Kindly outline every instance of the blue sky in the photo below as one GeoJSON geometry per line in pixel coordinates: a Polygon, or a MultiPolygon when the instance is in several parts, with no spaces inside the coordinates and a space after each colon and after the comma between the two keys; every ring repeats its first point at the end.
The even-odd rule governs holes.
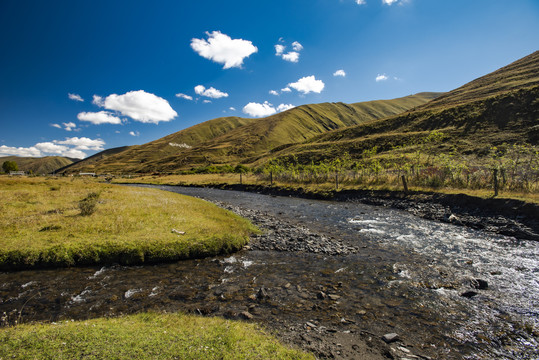
{"type": "Polygon", "coordinates": [[[0,155],[40,156],[61,155],[81,158],[112,147],[145,143],[204,121],[223,116],[260,117],[303,104],[326,102],[355,102],[400,97],[423,91],[448,91],[539,49],[539,0],[318,0],[228,1],[218,0],[184,1],[101,0],[81,1],[1,0],[0,8],[0,155]]]}

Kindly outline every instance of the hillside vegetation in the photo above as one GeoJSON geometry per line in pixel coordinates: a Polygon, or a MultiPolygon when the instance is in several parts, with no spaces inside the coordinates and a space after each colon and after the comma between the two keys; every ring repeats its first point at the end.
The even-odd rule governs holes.
{"type": "Polygon", "coordinates": [[[73,163],[76,160],[70,158],[55,156],[49,156],[40,158],[26,157],[10,156],[5,157],[0,157],[0,165],[7,161],[14,161],[18,164],[18,169],[27,173],[40,174],[48,174],[58,170],[73,163]]]}
{"type": "Polygon", "coordinates": [[[123,151],[104,157],[99,154],[89,161],[85,160],[64,169],[63,172],[72,173],[82,171],[121,173],[140,172],[172,172],[193,167],[211,164],[236,164],[244,161],[248,158],[256,158],[278,146],[290,143],[299,143],[326,132],[362,123],[370,120],[390,116],[423,104],[439,95],[439,93],[422,93],[397,99],[373,101],[353,104],[331,103],[304,105],[275,115],[260,119],[250,119],[234,117],[219,118],[202,123],[143,145],[130,147],[123,151]]]}

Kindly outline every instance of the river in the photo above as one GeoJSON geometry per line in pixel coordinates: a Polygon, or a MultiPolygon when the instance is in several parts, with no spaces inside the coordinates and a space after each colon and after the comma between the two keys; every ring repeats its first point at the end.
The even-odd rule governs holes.
{"type": "Polygon", "coordinates": [[[335,332],[372,334],[378,336],[388,333],[397,333],[402,342],[419,354],[433,358],[466,359],[534,359],[539,348],[539,243],[490,234],[450,224],[421,219],[403,211],[351,202],[336,202],[273,196],[215,189],[162,186],[151,186],[205,199],[234,208],[250,211],[256,216],[283,222],[342,243],[357,250],[331,254],[315,251],[285,251],[245,250],[231,256],[166,264],[130,267],[116,266],[77,268],[0,273],[0,309],[5,322],[55,321],[118,315],[147,310],[181,311],[235,318],[242,314],[276,329],[283,328],[295,333],[306,328],[335,332]]]}

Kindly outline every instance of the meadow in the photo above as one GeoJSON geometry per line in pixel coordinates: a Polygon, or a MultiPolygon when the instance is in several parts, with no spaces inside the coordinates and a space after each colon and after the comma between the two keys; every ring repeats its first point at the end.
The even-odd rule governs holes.
{"type": "Polygon", "coordinates": [[[205,201],[163,191],[107,184],[88,178],[75,178],[11,177],[0,177],[0,213],[0,269],[11,270],[30,268],[120,263],[127,265],[163,262],[225,254],[239,250],[248,242],[249,235],[258,230],[248,221],[205,201]]]}

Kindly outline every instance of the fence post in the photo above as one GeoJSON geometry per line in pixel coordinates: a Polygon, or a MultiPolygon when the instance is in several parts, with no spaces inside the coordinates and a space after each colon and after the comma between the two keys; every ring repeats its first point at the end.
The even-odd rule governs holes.
{"type": "Polygon", "coordinates": [[[494,197],[497,197],[498,195],[498,169],[493,169],[493,173],[494,191],[494,197]]]}
{"type": "Polygon", "coordinates": [[[402,175],[401,177],[404,189],[404,192],[407,193],[408,193],[408,187],[405,175],[402,175]]]}

